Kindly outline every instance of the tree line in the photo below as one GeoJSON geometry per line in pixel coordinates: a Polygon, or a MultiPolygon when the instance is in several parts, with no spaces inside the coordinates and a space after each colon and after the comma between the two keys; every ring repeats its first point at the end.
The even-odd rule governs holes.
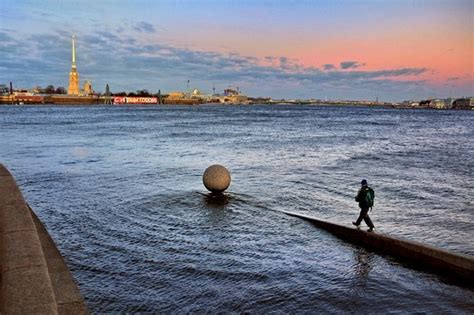
{"type": "Polygon", "coordinates": [[[47,87],[43,89],[39,87],[38,89],[40,94],[67,94],[67,90],[64,87],[60,86],[59,85],[56,89],[53,85],[48,85],[47,87]]]}

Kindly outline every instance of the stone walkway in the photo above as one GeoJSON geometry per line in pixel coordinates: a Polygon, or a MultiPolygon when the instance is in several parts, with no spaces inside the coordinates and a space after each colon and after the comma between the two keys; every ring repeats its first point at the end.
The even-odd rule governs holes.
{"type": "Polygon", "coordinates": [[[13,177],[5,167],[0,164],[0,283],[0,314],[88,314],[87,306],[64,260],[46,229],[24,199],[13,177]]]}

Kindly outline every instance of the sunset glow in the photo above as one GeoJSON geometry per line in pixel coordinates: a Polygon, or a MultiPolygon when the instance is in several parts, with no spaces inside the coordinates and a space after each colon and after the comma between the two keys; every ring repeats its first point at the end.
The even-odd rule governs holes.
{"type": "Polygon", "coordinates": [[[99,90],[108,82],[113,89],[147,89],[181,90],[188,79],[198,88],[209,91],[214,83],[220,89],[230,86],[240,86],[250,94],[279,97],[329,97],[362,99],[376,94],[388,100],[433,96],[457,96],[474,94],[473,61],[473,1],[291,1],[147,1],[57,2],[3,1],[0,5],[0,50],[5,58],[0,61],[0,82],[12,81],[23,86],[54,84],[65,85],[68,64],[67,43],[72,33],[77,35],[78,55],[78,66],[99,90]],[[377,82],[394,82],[391,88],[377,87],[377,82]],[[342,81],[351,88],[340,89],[342,81]],[[414,91],[410,82],[418,84],[414,91]],[[54,66],[47,66],[53,60],[54,66]]]}

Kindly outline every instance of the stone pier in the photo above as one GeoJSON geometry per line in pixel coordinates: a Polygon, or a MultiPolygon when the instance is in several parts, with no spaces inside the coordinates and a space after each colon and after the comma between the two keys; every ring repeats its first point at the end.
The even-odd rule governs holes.
{"type": "Polygon", "coordinates": [[[468,287],[474,287],[474,257],[469,255],[464,255],[416,242],[381,234],[374,232],[368,232],[355,228],[343,226],[317,219],[313,217],[291,212],[284,212],[285,214],[303,219],[310,222],[317,227],[323,229],[340,238],[348,242],[368,249],[374,252],[382,254],[387,254],[402,261],[415,268],[439,274],[449,279],[454,280],[457,284],[468,287]]]}

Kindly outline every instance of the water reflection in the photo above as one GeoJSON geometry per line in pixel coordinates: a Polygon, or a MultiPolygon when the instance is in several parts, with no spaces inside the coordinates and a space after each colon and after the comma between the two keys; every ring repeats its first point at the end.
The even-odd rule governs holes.
{"type": "Polygon", "coordinates": [[[204,201],[206,205],[212,208],[217,208],[222,209],[229,203],[230,197],[223,193],[210,193],[208,194],[204,194],[203,197],[204,201]]]}
{"type": "Polygon", "coordinates": [[[367,279],[369,274],[373,267],[375,256],[374,254],[363,249],[355,249],[354,256],[355,261],[354,266],[354,273],[357,279],[365,281],[367,279]]]}

